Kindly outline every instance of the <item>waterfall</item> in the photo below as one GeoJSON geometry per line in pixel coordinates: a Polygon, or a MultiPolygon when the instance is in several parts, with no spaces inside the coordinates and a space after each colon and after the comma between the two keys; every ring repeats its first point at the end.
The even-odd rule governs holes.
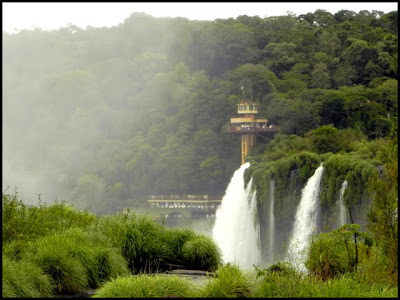
{"type": "Polygon", "coordinates": [[[304,260],[306,259],[306,253],[311,235],[316,226],[318,204],[318,200],[321,177],[322,179],[323,168],[322,163],[316,170],[313,176],[309,178],[306,185],[302,191],[301,199],[297,209],[292,235],[289,243],[287,259],[293,262],[299,271],[305,272],[304,260]]]}
{"type": "Polygon", "coordinates": [[[275,179],[271,179],[270,182],[270,192],[269,219],[269,240],[267,262],[268,264],[272,264],[274,263],[275,255],[274,251],[275,243],[275,227],[274,212],[275,192],[275,179]]]}
{"type": "Polygon", "coordinates": [[[344,193],[347,187],[348,183],[346,180],[344,180],[341,187],[340,192],[339,201],[338,199],[339,215],[339,226],[344,226],[342,225],[346,224],[346,208],[344,202],[344,198],[343,200],[344,193]]]}
{"type": "Polygon", "coordinates": [[[238,265],[244,269],[248,269],[252,268],[252,264],[259,264],[261,260],[261,255],[259,239],[259,223],[255,224],[255,218],[257,209],[256,202],[256,192],[251,192],[253,179],[250,180],[246,189],[244,189],[244,172],[251,164],[245,163],[239,169],[235,171],[227,188],[220,207],[216,210],[216,218],[213,230],[213,238],[221,250],[224,263],[232,263],[238,265]]]}

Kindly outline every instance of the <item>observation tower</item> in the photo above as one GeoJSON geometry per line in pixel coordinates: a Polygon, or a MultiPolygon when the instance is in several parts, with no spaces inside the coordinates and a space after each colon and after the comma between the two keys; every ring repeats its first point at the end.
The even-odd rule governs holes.
{"type": "Polygon", "coordinates": [[[259,113],[259,103],[248,100],[241,100],[237,105],[237,113],[239,116],[230,118],[230,124],[223,126],[223,132],[236,133],[241,135],[241,164],[245,164],[245,158],[249,153],[252,148],[255,144],[255,136],[262,136],[265,138],[271,137],[278,131],[278,127],[272,124],[269,124],[267,119],[257,119],[255,115],[259,113]]]}

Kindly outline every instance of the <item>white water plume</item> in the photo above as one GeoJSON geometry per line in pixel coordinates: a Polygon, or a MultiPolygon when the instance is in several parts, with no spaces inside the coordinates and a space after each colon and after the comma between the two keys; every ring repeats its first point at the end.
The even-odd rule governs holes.
{"type": "Polygon", "coordinates": [[[269,241],[267,257],[267,262],[268,264],[272,264],[274,263],[275,255],[274,251],[275,243],[275,227],[274,212],[275,192],[275,179],[271,179],[270,182],[270,194],[269,201],[270,199],[269,212],[269,238],[268,236],[269,241]]]}
{"type": "Polygon", "coordinates": [[[252,178],[249,182],[246,189],[244,189],[244,180],[243,176],[244,172],[251,164],[245,163],[237,170],[234,173],[223,197],[221,205],[216,212],[216,218],[213,230],[213,238],[221,250],[224,263],[233,263],[245,269],[251,269],[253,264],[257,265],[261,262],[261,257],[259,237],[259,224],[255,222],[255,218],[257,210],[256,203],[256,191],[252,192],[252,178]]]}
{"type": "Polygon", "coordinates": [[[313,176],[309,178],[306,185],[302,191],[301,199],[297,209],[292,235],[288,247],[288,260],[292,261],[299,271],[304,272],[306,271],[304,263],[310,240],[311,235],[316,226],[317,221],[318,203],[320,184],[323,172],[323,168],[322,164],[316,170],[313,176]]]}
{"type": "Polygon", "coordinates": [[[344,182],[343,182],[339,193],[340,195],[338,202],[339,214],[339,226],[344,226],[342,225],[346,224],[346,208],[344,202],[344,198],[343,198],[345,190],[346,190],[348,183],[345,179],[344,182]]]}

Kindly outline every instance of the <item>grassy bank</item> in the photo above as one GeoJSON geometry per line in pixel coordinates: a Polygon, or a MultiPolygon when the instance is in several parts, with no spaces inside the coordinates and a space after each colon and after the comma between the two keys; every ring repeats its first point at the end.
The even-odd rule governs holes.
{"type": "Polygon", "coordinates": [[[382,284],[371,284],[357,280],[353,275],[346,274],[325,280],[318,276],[312,275],[301,275],[292,270],[282,269],[275,267],[266,270],[244,271],[233,265],[224,265],[219,268],[215,278],[209,277],[201,284],[197,284],[187,279],[174,276],[156,275],[144,275],[121,277],[109,282],[95,292],[94,297],[128,297],[135,298],[166,297],[186,297],[219,298],[302,298],[314,297],[319,298],[354,297],[382,297],[395,298],[398,294],[398,287],[382,284]]]}
{"type": "Polygon", "coordinates": [[[278,264],[268,269],[245,271],[233,265],[222,265],[220,252],[212,239],[188,229],[166,227],[156,223],[149,217],[137,216],[133,213],[98,217],[88,212],[79,211],[62,203],[27,208],[19,199],[18,194],[3,194],[3,254],[3,297],[55,297],[61,295],[78,293],[88,289],[97,289],[95,297],[260,297],[396,297],[398,292],[397,286],[385,257],[385,248],[379,247],[376,241],[353,224],[328,233],[324,233],[314,237],[306,264],[311,275],[300,275],[288,265],[278,264]],[[215,271],[216,275],[198,283],[182,277],[150,273],[161,272],[167,264],[183,265],[188,269],[215,271]],[[354,233],[358,237],[356,246],[354,242],[354,233]]]}
{"type": "Polygon", "coordinates": [[[3,215],[2,225],[3,241],[3,297],[47,297],[61,294],[76,293],[91,288],[98,288],[113,279],[133,274],[159,272],[168,264],[184,265],[189,269],[216,270],[221,262],[219,250],[211,239],[186,229],[170,229],[154,222],[149,216],[136,216],[133,212],[100,217],[85,211],[79,211],[63,203],[56,203],[51,205],[27,206],[22,203],[17,193],[3,193],[2,211],[3,215]]]}

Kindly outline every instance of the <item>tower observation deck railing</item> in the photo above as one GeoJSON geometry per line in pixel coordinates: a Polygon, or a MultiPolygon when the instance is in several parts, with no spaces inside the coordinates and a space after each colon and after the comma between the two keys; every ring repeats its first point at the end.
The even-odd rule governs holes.
{"type": "Polygon", "coordinates": [[[225,132],[238,133],[274,133],[278,131],[279,127],[278,127],[274,125],[254,125],[240,124],[236,125],[232,124],[228,124],[223,127],[223,131],[225,132]]]}

